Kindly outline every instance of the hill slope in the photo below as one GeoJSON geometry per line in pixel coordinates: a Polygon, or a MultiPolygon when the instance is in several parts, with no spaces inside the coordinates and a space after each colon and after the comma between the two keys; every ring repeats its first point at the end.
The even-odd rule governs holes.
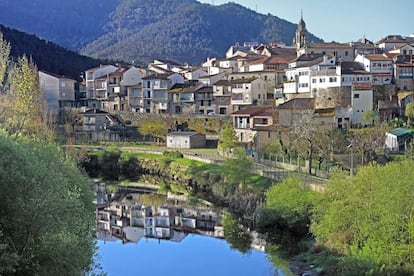
{"type": "Polygon", "coordinates": [[[11,44],[11,56],[15,58],[25,54],[30,57],[32,57],[39,70],[42,70],[71,78],[76,80],[80,80],[80,73],[88,69],[99,65],[99,64],[103,62],[89,57],[79,55],[78,53],[68,50],[54,43],[43,40],[34,35],[30,35],[4,26],[0,24],[0,32],[3,33],[3,39],[11,44]]]}
{"type": "Polygon", "coordinates": [[[35,34],[41,38],[54,42],[66,48],[74,50],[78,50],[87,43],[97,38],[104,33],[103,27],[108,21],[109,15],[115,8],[118,4],[120,0],[107,0],[103,1],[89,0],[8,0],[0,0],[0,22],[5,25],[31,34],[35,34]]]}
{"type": "MultiPolygon", "coordinates": [[[[222,56],[229,46],[236,42],[253,41],[262,42],[283,41],[290,45],[294,36],[296,25],[271,15],[263,15],[233,3],[217,6],[202,4],[193,0],[156,0],[152,1],[140,0],[122,0],[112,15],[109,22],[106,26],[107,33],[85,47],[82,53],[96,57],[100,57],[125,60],[126,62],[141,61],[147,62],[155,58],[159,57],[197,64],[209,56],[222,56]]],[[[321,41],[317,37],[310,35],[308,40],[321,41]]]]}
{"type": "MultiPolygon", "coordinates": [[[[297,25],[274,16],[259,14],[238,4],[232,3],[216,6],[200,3],[194,0],[107,0],[103,1],[89,0],[0,0],[0,22],[8,26],[39,35],[41,37],[82,53],[97,58],[120,60],[130,63],[143,64],[156,58],[171,59],[181,62],[197,64],[209,57],[216,56],[223,56],[228,47],[236,42],[253,41],[262,42],[283,41],[290,46],[297,25]]],[[[310,34],[308,40],[317,42],[321,40],[310,34]]]]}

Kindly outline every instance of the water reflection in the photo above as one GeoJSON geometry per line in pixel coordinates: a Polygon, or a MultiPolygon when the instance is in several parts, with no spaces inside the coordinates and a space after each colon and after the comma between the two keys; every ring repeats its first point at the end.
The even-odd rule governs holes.
{"type": "MultiPolygon", "coordinates": [[[[214,262],[221,267],[215,274],[204,274],[207,275],[285,275],[281,271],[275,269],[265,254],[265,242],[254,232],[249,232],[251,243],[247,250],[240,250],[238,245],[245,240],[233,240],[239,236],[237,231],[232,239],[224,240],[224,225],[228,233],[229,224],[224,217],[223,211],[203,201],[198,201],[196,205],[185,197],[170,194],[165,195],[140,191],[119,191],[113,194],[103,183],[95,182],[97,234],[99,248],[102,259],[101,264],[104,268],[121,255],[123,260],[131,257],[123,254],[140,256],[140,262],[145,259],[144,255],[154,251],[156,255],[166,255],[165,251],[169,252],[168,257],[163,260],[168,265],[173,265],[173,255],[178,254],[187,262],[204,265],[208,258],[209,262],[214,262]],[[164,245],[157,249],[153,248],[154,243],[164,245]],[[181,252],[186,247],[191,247],[186,251],[181,252]],[[175,243],[174,250],[170,245],[175,243]],[[136,251],[131,251],[133,247],[136,251]]],[[[118,267],[116,272],[107,275],[136,275],[123,272],[121,273],[118,267]]],[[[199,273],[195,274],[169,274],[172,275],[203,275],[199,273]]]]}
{"type": "Polygon", "coordinates": [[[221,213],[219,213],[210,206],[206,205],[189,206],[184,200],[185,198],[172,195],[165,196],[153,194],[131,193],[119,193],[113,194],[108,191],[104,185],[96,183],[97,203],[96,216],[97,222],[98,238],[104,240],[109,240],[120,239],[123,243],[132,242],[136,243],[143,238],[152,238],[180,242],[190,233],[219,238],[224,238],[223,226],[221,224],[221,213]],[[147,205],[143,203],[150,201],[153,196],[155,202],[159,202],[159,197],[164,198],[162,205],[147,205]]]}

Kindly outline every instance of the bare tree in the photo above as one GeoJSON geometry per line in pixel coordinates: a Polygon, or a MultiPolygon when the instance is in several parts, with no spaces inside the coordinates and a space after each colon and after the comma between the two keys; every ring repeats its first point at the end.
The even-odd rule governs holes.
{"type": "Polygon", "coordinates": [[[318,157],[320,161],[319,165],[326,157],[329,154],[330,146],[328,131],[328,127],[321,125],[321,124],[317,117],[315,117],[314,113],[309,111],[310,112],[302,112],[299,117],[294,124],[291,134],[291,139],[293,148],[299,153],[307,158],[308,162],[308,171],[310,175],[312,172],[312,162],[314,158],[314,153],[319,153],[318,157]]]}

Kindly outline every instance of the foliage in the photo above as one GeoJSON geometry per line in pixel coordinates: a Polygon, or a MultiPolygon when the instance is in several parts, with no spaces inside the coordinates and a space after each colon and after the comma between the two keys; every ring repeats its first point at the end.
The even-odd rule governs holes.
{"type": "Polygon", "coordinates": [[[373,110],[366,110],[365,112],[364,110],[362,117],[365,122],[371,125],[375,125],[377,122],[379,118],[378,113],[373,110]]]}
{"type": "Polygon", "coordinates": [[[407,124],[409,126],[411,126],[412,122],[414,119],[414,103],[412,102],[411,102],[407,104],[405,110],[405,115],[406,115],[408,119],[407,124]]]}
{"type": "Polygon", "coordinates": [[[282,155],[286,152],[284,152],[284,148],[280,140],[274,139],[276,140],[271,141],[270,143],[266,145],[265,150],[266,154],[281,155],[282,155]]]}
{"type": "Polygon", "coordinates": [[[11,85],[4,96],[3,115],[3,128],[9,132],[17,136],[20,135],[43,137],[48,137],[47,133],[46,118],[44,117],[46,110],[45,111],[46,102],[43,95],[40,90],[39,84],[37,67],[32,61],[25,56],[22,56],[8,71],[8,81],[11,85]]]}
{"type": "Polygon", "coordinates": [[[244,190],[246,188],[245,186],[247,178],[252,174],[253,160],[249,159],[245,152],[242,148],[234,148],[233,153],[234,157],[228,158],[224,161],[223,167],[226,172],[226,177],[233,183],[238,184],[242,184],[244,190]]]}
{"type": "Polygon", "coordinates": [[[362,167],[355,177],[347,177],[342,173],[338,173],[332,177],[320,199],[315,204],[312,220],[311,230],[318,240],[322,242],[331,249],[358,259],[379,265],[384,265],[386,269],[398,269],[414,271],[413,263],[414,257],[414,211],[412,200],[414,193],[414,172],[412,168],[414,163],[411,159],[397,163],[392,163],[382,167],[374,165],[362,167]]]}
{"type": "Polygon", "coordinates": [[[183,154],[181,152],[177,151],[164,151],[163,154],[165,157],[173,159],[183,158],[183,154]]]}
{"type": "Polygon", "coordinates": [[[247,253],[250,249],[252,241],[252,237],[237,221],[237,220],[232,217],[229,213],[225,213],[222,219],[222,223],[224,231],[224,237],[229,244],[232,249],[236,249],[242,253],[247,253]]]}
{"type": "Polygon", "coordinates": [[[228,120],[223,124],[219,139],[218,148],[219,150],[224,152],[227,156],[231,150],[235,145],[236,140],[237,142],[237,137],[234,129],[232,125],[232,121],[228,120]]]}
{"type": "Polygon", "coordinates": [[[3,38],[3,35],[0,31],[0,92],[4,92],[3,91],[4,82],[9,62],[9,57],[11,48],[10,43],[6,42],[3,38]]]}
{"type": "Polygon", "coordinates": [[[276,228],[285,230],[286,229],[293,233],[304,235],[308,233],[310,222],[310,214],[315,198],[315,192],[309,190],[299,178],[290,177],[285,179],[279,184],[272,186],[266,193],[266,202],[265,207],[261,210],[257,219],[258,230],[267,231],[266,229],[276,228]]]}
{"type": "MultiPolygon", "coordinates": [[[[140,154],[124,152],[114,149],[107,150],[103,150],[88,152],[85,157],[81,156],[81,160],[77,160],[86,171],[90,177],[97,178],[102,178],[105,180],[115,181],[120,180],[136,180],[142,173],[140,164],[139,163],[139,158],[143,158],[145,156],[149,156],[153,158],[158,157],[160,155],[140,154]]],[[[73,156],[80,157],[74,153],[72,153],[73,156]]]]}
{"type": "Polygon", "coordinates": [[[1,189],[0,198],[0,263],[7,259],[7,266],[1,265],[1,274],[30,275],[75,275],[88,270],[91,266],[92,258],[95,249],[93,236],[94,230],[94,209],[91,190],[85,177],[80,172],[73,160],[63,154],[62,150],[55,146],[40,141],[21,139],[13,142],[8,136],[0,135],[0,142],[0,185],[1,189]]]}

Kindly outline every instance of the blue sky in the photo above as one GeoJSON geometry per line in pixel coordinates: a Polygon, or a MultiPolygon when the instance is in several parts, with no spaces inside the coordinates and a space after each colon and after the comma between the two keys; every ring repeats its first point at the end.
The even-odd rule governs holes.
{"type": "MultiPolygon", "coordinates": [[[[414,1],[410,0],[397,0],[391,1],[375,0],[281,0],[235,0],[231,1],[263,14],[271,14],[296,24],[301,17],[301,10],[303,10],[303,16],[308,30],[314,34],[327,42],[331,41],[344,42],[356,41],[364,36],[368,39],[375,42],[388,35],[393,34],[400,34],[406,36],[414,33],[414,23],[412,15],[414,8],[414,1]]],[[[199,2],[209,4],[220,5],[229,2],[228,0],[199,0],[199,2]]]]}

